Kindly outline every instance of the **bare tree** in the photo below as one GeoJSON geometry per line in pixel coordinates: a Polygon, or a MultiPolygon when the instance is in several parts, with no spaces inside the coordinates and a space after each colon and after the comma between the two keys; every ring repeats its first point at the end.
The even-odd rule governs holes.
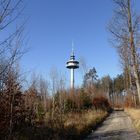
{"type": "Polygon", "coordinates": [[[49,96],[48,98],[49,94],[49,90],[48,92],[49,85],[48,81],[44,79],[43,78],[41,75],[39,82],[39,91],[41,95],[41,97],[43,101],[43,107],[45,111],[46,112],[49,107],[48,107],[47,103],[49,96]]]}
{"type": "Polygon", "coordinates": [[[117,51],[123,55],[123,56],[125,55],[123,50],[125,50],[127,54],[128,59],[122,57],[123,61],[125,61],[125,68],[127,65],[127,69],[129,72],[129,78],[131,78],[130,75],[131,73],[134,76],[137,89],[138,96],[140,102],[140,90],[139,71],[139,57],[138,59],[139,53],[138,49],[140,38],[140,23],[139,16],[136,15],[136,11],[135,13],[133,6],[132,8],[132,1],[134,0],[114,0],[116,7],[114,14],[115,15],[112,19],[112,22],[110,22],[109,27],[109,31],[111,32],[112,36],[113,42],[115,46],[119,51],[117,51]],[[126,46],[127,48],[127,49],[125,48],[126,46]],[[129,59],[129,63],[128,61],[129,59]]]}
{"type": "Polygon", "coordinates": [[[57,92],[58,86],[58,72],[56,68],[52,68],[50,71],[50,76],[51,86],[52,94],[55,94],[57,92]]]}
{"type": "Polygon", "coordinates": [[[26,20],[22,20],[21,16],[23,16],[24,5],[22,0],[0,0],[0,33],[2,37],[0,40],[0,61],[2,61],[4,60],[6,62],[3,66],[2,63],[3,62],[0,62],[1,67],[0,71],[0,75],[1,79],[3,77],[3,73],[10,67],[19,56],[21,53],[21,49],[18,49],[23,45],[19,44],[24,40],[21,40],[21,35],[23,32],[25,21],[26,20]],[[20,19],[21,21],[19,23],[19,17],[20,19]],[[12,25],[13,29],[11,27],[12,25]],[[6,36],[4,35],[5,33],[6,35],[6,36]],[[20,39],[20,43],[19,41],[20,39]],[[18,23],[20,24],[17,24],[18,23]]]}
{"type": "Polygon", "coordinates": [[[56,68],[52,68],[50,72],[50,79],[51,83],[50,81],[51,85],[52,97],[52,113],[51,117],[54,118],[55,108],[55,97],[54,97],[57,91],[58,87],[58,72],[56,68]]]}
{"type": "Polygon", "coordinates": [[[109,75],[102,77],[101,82],[101,88],[103,88],[103,91],[108,99],[111,101],[112,87],[112,80],[109,75]]]}

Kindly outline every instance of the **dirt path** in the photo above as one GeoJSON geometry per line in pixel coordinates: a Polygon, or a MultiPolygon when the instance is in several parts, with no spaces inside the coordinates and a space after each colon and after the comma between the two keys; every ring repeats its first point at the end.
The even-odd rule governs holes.
{"type": "Polygon", "coordinates": [[[94,132],[90,135],[88,136],[86,140],[140,140],[140,137],[139,136],[132,125],[132,122],[129,116],[122,111],[114,111],[104,122],[101,127],[100,127],[94,132]]]}

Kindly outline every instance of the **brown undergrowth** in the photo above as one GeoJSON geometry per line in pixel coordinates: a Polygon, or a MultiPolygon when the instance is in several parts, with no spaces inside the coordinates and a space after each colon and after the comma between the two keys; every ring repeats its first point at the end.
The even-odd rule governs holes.
{"type": "Polygon", "coordinates": [[[98,110],[99,111],[91,110],[86,110],[88,111],[76,112],[70,112],[64,115],[62,120],[63,124],[60,125],[60,122],[55,120],[55,124],[52,125],[53,122],[49,121],[43,126],[34,127],[27,129],[27,126],[26,128],[22,133],[20,136],[19,140],[81,140],[83,139],[93,130],[107,117],[108,113],[104,111],[98,110]],[[31,131],[28,131],[29,130],[31,131]]]}

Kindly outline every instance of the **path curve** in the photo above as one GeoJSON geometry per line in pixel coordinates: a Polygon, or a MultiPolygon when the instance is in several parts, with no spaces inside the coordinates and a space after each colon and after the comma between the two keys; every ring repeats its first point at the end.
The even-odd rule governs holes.
{"type": "Polygon", "coordinates": [[[134,128],[132,124],[132,122],[129,116],[123,111],[114,111],[103,123],[101,127],[100,127],[85,139],[86,140],[140,140],[140,138],[138,134],[134,128]]]}

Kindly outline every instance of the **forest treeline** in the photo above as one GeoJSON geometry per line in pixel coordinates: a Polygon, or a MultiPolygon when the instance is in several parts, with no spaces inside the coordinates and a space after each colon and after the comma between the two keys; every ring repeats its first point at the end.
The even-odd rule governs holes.
{"type": "Polygon", "coordinates": [[[52,69],[49,74],[50,75],[49,79],[45,79],[44,77],[33,74],[32,78],[28,81],[21,72],[20,69],[19,59],[25,52],[23,48],[24,41],[23,37],[26,20],[23,16],[24,6],[24,2],[21,0],[0,0],[0,32],[1,36],[0,41],[0,112],[0,139],[5,140],[41,140],[52,139],[59,140],[68,139],[82,139],[100,124],[112,109],[112,108],[135,107],[139,107],[140,96],[139,57],[139,44],[140,40],[139,35],[140,19],[132,6],[133,0],[113,0],[115,5],[114,16],[110,22],[109,21],[108,29],[111,33],[111,42],[116,49],[120,57],[120,62],[122,70],[122,74],[118,75],[112,79],[109,75],[99,78],[96,68],[87,68],[85,61],[80,61],[83,77],[83,82],[81,86],[74,89],[68,89],[66,86],[66,81],[64,76],[55,69],[52,69]],[[17,26],[17,21],[19,18],[24,20],[17,26]],[[15,31],[11,30],[11,26],[13,26],[16,25],[15,31]],[[25,80],[29,84],[25,87],[25,80]],[[5,34],[8,30],[9,32],[5,34]]]}
{"type": "MultiPolygon", "coordinates": [[[[1,139],[47,139],[61,139],[63,138],[68,139],[70,136],[70,139],[76,138],[79,139],[85,134],[85,135],[89,133],[89,129],[88,127],[85,129],[86,123],[83,129],[75,128],[76,123],[81,120],[83,116],[88,120],[90,119],[90,115],[92,115],[95,122],[88,125],[92,128],[94,124],[99,123],[111,110],[111,103],[114,103],[114,100],[116,100],[116,104],[120,105],[118,98],[111,98],[113,100],[110,100],[110,92],[111,94],[114,89],[116,93],[120,93],[123,89],[122,85],[124,85],[119,81],[123,80],[121,75],[114,79],[112,79],[108,76],[104,77],[101,80],[97,79],[97,74],[94,68],[89,70],[89,72],[85,74],[83,85],[81,88],[77,88],[73,91],[65,88],[63,79],[58,77],[60,76],[53,72],[53,75],[50,83],[46,81],[46,80],[39,76],[35,76],[33,77],[29,87],[25,90],[22,89],[23,85],[20,79],[20,75],[16,68],[12,66],[8,71],[7,76],[1,88],[1,97],[0,104],[1,102],[0,117],[0,133],[1,139]],[[70,119],[75,118],[75,121],[70,119]],[[80,134],[81,131],[84,133],[80,134]],[[89,116],[84,116],[88,114],[89,116]],[[84,132],[86,130],[88,132],[84,132]]],[[[82,125],[78,127],[83,127],[82,125]]]]}

